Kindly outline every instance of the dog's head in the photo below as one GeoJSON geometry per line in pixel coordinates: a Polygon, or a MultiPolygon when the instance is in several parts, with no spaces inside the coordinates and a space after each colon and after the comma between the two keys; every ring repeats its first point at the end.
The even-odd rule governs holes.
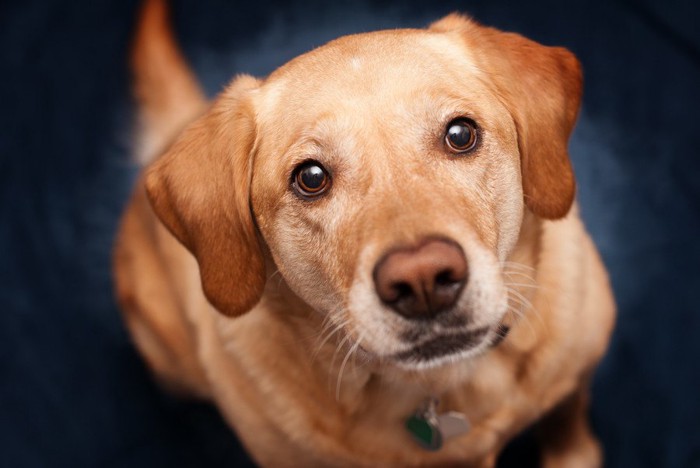
{"type": "Polygon", "coordinates": [[[367,352],[403,367],[417,368],[476,354],[490,345],[509,305],[500,267],[516,244],[526,209],[547,220],[563,217],[572,205],[575,187],[566,147],[580,103],[581,77],[578,61],[567,50],[542,46],[520,36],[486,28],[454,14],[423,30],[384,31],[341,38],[291,61],[263,81],[240,76],[149,170],[146,180],[148,195],[160,219],[198,259],[205,295],[220,312],[236,317],[252,308],[260,298],[268,275],[264,268],[266,251],[293,292],[317,311],[330,315],[367,352]]]}

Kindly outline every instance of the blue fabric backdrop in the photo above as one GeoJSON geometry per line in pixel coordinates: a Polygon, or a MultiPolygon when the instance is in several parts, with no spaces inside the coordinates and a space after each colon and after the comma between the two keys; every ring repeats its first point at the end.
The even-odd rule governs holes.
{"type": "MultiPolygon", "coordinates": [[[[700,286],[700,133],[696,111],[700,104],[700,7],[689,2],[458,0],[454,1],[310,2],[293,6],[264,0],[238,5],[231,1],[174,1],[177,34],[210,93],[214,95],[235,72],[264,75],[292,57],[341,34],[388,27],[421,26],[453,10],[467,11],[484,23],[523,33],[541,42],[567,46],[583,60],[586,82],[583,110],[571,147],[578,178],[582,213],[608,265],[619,305],[619,321],[610,352],[596,376],[592,419],[606,449],[609,467],[700,467],[700,365],[700,318],[695,305],[700,286]]],[[[132,114],[125,57],[137,7],[136,1],[5,1],[0,4],[0,467],[58,466],[191,467],[246,466],[247,461],[235,439],[212,408],[167,397],[154,385],[129,342],[113,299],[110,275],[110,250],[117,221],[136,172],[128,152],[132,114]]],[[[525,438],[510,449],[501,466],[523,466],[533,461],[533,446],[525,438]]]]}

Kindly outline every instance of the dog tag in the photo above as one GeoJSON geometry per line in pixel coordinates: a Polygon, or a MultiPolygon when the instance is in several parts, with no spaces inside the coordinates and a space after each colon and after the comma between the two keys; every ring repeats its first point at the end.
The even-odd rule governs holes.
{"type": "Polygon", "coordinates": [[[438,402],[436,398],[430,398],[426,402],[423,408],[407,419],[406,424],[407,429],[417,443],[426,450],[433,451],[439,450],[446,439],[461,435],[469,431],[470,427],[469,423],[465,416],[458,412],[449,412],[438,415],[436,410],[438,402]]]}
{"type": "Polygon", "coordinates": [[[438,451],[442,446],[442,435],[436,420],[423,414],[416,414],[416,415],[409,417],[406,423],[406,427],[413,438],[420,446],[429,451],[438,451]]]}
{"type": "Polygon", "coordinates": [[[456,412],[446,412],[448,413],[441,414],[437,416],[438,425],[443,441],[453,437],[459,436],[468,432],[470,428],[470,425],[467,419],[463,414],[456,412]]]}

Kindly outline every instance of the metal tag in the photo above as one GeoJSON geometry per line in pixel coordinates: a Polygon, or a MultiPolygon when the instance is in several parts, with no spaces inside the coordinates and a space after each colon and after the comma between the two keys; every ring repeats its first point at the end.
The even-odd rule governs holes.
{"type": "Polygon", "coordinates": [[[446,440],[450,438],[459,436],[468,432],[470,428],[470,425],[466,417],[461,413],[452,411],[437,416],[439,430],[440,430],[443,440],[446,440]]]}
{"type": "Polygon", "coordinates": [[[470,425],[466,417],[462,414],[458,412],[449,412],[439,415],[436,410],[438,402],[436,398],[430,398],[426,402],[423,408],[407,419],[406,424],[406,428],[418,444],[425,449],[431,451],[436,451],[441,448],[445,440],[461,435],[469,431],[470,425]]]}

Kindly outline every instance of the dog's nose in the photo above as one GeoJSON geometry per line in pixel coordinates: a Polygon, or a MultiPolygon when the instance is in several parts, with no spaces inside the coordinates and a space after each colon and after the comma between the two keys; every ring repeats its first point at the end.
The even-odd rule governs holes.
{"type": "Polygon", "coordinates": [[[468,272],[467,262],[462,248],[454,242],[441,239],[432,239],[412,248],[404,248],[392,251],[379,261],[374,270],[374,279],[376,291],[383,302],[404,317],[411,319],[431,319],[441,312],[450,309],[456,302],[467,280],[468,272]]]}

